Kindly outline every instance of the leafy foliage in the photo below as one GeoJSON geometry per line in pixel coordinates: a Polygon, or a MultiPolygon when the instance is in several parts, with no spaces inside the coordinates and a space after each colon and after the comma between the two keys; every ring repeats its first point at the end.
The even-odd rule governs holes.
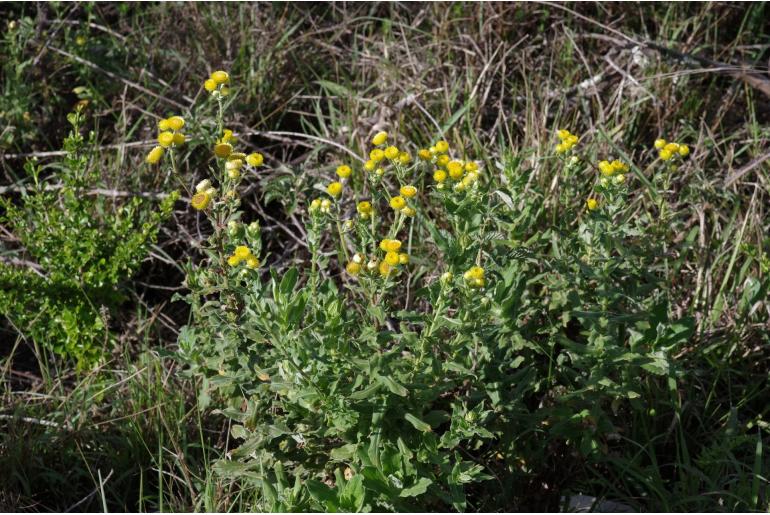
{"type": "Polygon", "coordinates": [[[79,132],[84,119],[78,110],[67,117],[73,129],[64,142],[65,157],[55,168],[57,172],[44,178],[42,168],[32,159],[24,168],[33,182],[32,187],[21,191],[21,202],[17,204],[9,196],[0,199],[4,213],[0,219],[17,237],[23,259],[0,264],[0,310],[21,333],[60,355],[74,358],[80,366],[91,366],[102,356],[110,341],[109,314],[124,300],[119,285],[135,271],[147,253],[148,246],[155,240],[160,223],[168,217],[177,197],[174,193],[166,197],[157,211],[139,196],[122,202],[94,192],[101,185],[100,170],[94,159],[95,134],[87,142],[79,132]]]}

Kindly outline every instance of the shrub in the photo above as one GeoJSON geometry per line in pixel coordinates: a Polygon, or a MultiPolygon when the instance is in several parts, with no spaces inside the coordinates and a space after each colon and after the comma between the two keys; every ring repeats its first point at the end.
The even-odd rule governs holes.
{"type": "Polygon", "coordinates": [[[147,253],[148,247],[155,239],[161,222],[169,216],[177,195],[169,195],[162,201],[159,209],[137,195],[126,201],[98,192],[103,185],[99,164],[94,155],[96,144],[94,132],[87,142],[80,133],[83,120],[82,110],[78,110],[67,117],[72,129],[64,143],[65,158],[51,167],[57,172],[45,177],[41,166],[33,159],[26,163],[25,170],[32,181],[31,187],[21,189],[20,202],[16,203],[10,196],[0,199],[0,205],[4,210],[0,222],[7,225],[20,246],[14,254],[18,257],[0,262],[0,310],[20,333],[59,355],[73,358],[81,368],[91,366],[102,357],[111,340],[109,325],[110,312],[125,299],[120,284],[136,270],[147,253]]]}
{"type": "MultiPolygon", "coordinates": [[[[693,329],[689,320],[673,323],[655,271],[655,241],[646,235],[653,220],[630,217],[626,208],[630,164],[617,160],[599,162],[594,195],[582,202],[576,187],[567,186],[567,211],[578,220],[576,231],[570,219],[543,233],[536,230],[543,209],[525,187],[528,182],[521,158],[509,157],[497,176],[441,140],[413,155],[397,147],[392,135],[377,133],[362,167],[342,163],[321,196],[307,203],[306,232],[310,266],[261,273],[260,224],[244,221],[237,189],[262,165],[261,155],[236,152],[233,133],[223,129],[223,95],[229,91],[229,77],[216,72],[204,86],[219,104],[212,176],[198,185],[191,205],[209,217],[212,227],[203,262],[188,266],[186,301],[192,306],[193,321],[179,334],[180,355],[202,381],[200,407],[217,406],[217,411],[234,421],[232,436],[241,442],[216,468],[221,474],[260,485],[265,510],[365,510],[502,509],[511,503],[511,491],[559,460],[602,458],[622,428],[627,410],[646,411],[645,396],[677,378],[668,353],[687,339],[693,329]]],[[[560,130],[553,168],[568,178],[597,172],[578,155],[578,136],[560,130]]]]}

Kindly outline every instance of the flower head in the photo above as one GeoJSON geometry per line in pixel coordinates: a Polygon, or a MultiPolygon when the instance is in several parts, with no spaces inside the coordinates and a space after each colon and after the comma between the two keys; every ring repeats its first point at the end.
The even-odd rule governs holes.
{"type": "Polygon", "coordinates": [[[434,181],[438,183],[443,183],[447,178],[447,172],[442,169],[438,169],[434,171],[433,177],[434,181]]]}
{"type": "Polygon", "coordinates": [[[336,174],[341,178],[347,178],[351,176],[352,170],[349,165],[340,165],[336,170],[336,174]]]}
{"type": "Polygon", "coordinates": [[[436,152],[441,153],[446,153],[449,149],[449,143],[444,140],[439,140],[435,145],[436,152]]]}
{"type": "Polygon", "coordinates": [[[401,151],[398,157],[399,162],[403,165],[407,165],[411,163],[412,159],[411,155],[407,152],[405,151],[401,151]]]}
{"type": "Polygon", "coordinates": [[[399,263],[399,255],[397,252],[391,251],[387,251],[384,260],[388,265],[393,266],[397,266],[399,263]]]}
{"type": "Polygon", "coordinates": [[[361,264],[357,263],[358,262],[351,261],[346,264],[346,270],[349,274],[353,276],[357,276],[360,273],[361,269],[361,264]]]}
{"type": "Polygon", "coordinates": [[[430,151],[427,149],[422,148],[418,152],[418,156],[421,160],[425,161],[429,161],[432,159],[432,155],[430,151]]]}
{"type": "Polygon", "coordinates": [[[387,252],[397,252],[401,249],[402,244],[400,240],[390,239],[382,239],[379,245],[380,249],[387,252]]]}
{"type": "Polygon", "coordinates": [[[219,70],[221,71],[216,71],[211,74],[210,79],[214,81],[218,85],[225,84],[229,82],[229,75],[227,72],[219,70]]]}
{"type": "Polygon", "coordinates": [[[599,205],[599,204],[597,200],[593,198],[589,198],[586,202],[586,205],[589,211],[593,211],[597,209],[599,205]]]}
{"type": "Polygon", "coordinates": [[[399,149],[395,146],[388,146],[384,151],[385,157],[390,160],[394,160],[398,158],[400,154],[400,153],[399,149]]]}
{"type": "Polygon", "coordinates": [[[357,204],[357,211],[361,216],[361,217],[365,219],[369,217],[372,213],[372,204],[368,201],[362,201],[357,204]]]}
{"type": "Polygon", "coordinates": [[[207,191],[197,193],[192,197],[191,202],[192,207],[197,210],[202,210],[206,208],[210,204],[211,200],[211,194],[207,191]]]}
{"type": "Polygon", "coordinates": [[[399,196],[395,196],[393,197],[392,197],[389,203],[390,207],[395,210],[399,210],[405,207],[406,206],[406,202],[403,197],[399,196]]]}
{"type": "Polygon", "coordinates": [[[463,163],[459,161],[454,160],[446,163],[446,168],[451,178],[455,180],[458,180],[463,177],[464,167],[463,163]]]}
{"type": "Polygon", "coordinates": [[[160,160],[164,154],[164,148],[161,146],[155,146],[147,155],[145,161],[149,164],[157,164],[160,160]]]}
{"type": "Polygon", "coordinates": [[[400,191],[401,195],[407,198],[411,198],[415,196],[417,193],[417,188],[411,185],[405,185],[400,188],[400,191]]]}
{"type": "Polygon", "coordinates": [[[158,142],[161,147],[167,148],[173,144],[174,140],[174,134],[169,131],[164,131],[159,134],[158,138],[158,142]]]}
{"type": "Polygon", "coordinates": [[[473,288],[480,288],[484,287],[485,283],[485,273],[484,269],[478,266],[473,266],[464,273],[463,276],[464,279],[469,286],[473,288]]]}
{"type": "Polygon", "coordinates": [[[340,196],[342,191],[343,186],[340,182],[336,182],[336,181],[329,184],[326,189],[327,193],[333,197],[336,198],[340,196]]]}
{"type": "Polygon", "coordinates": [[[373,149],[370,153],[370,160],[376,163],[380,162],[381,161],[385,158],[385,153],[380,149],[373,149]]]}
{"type": "Polygon", "coordinates": [[[249,154],[246,158],[246,161],[248,165],[256,168],[262,165],[264,161],[264,156],[260,153],[255,153],[257,152],[249,154]]]}
{"type": "Polygon", "coordinates": [[[372,144],[376,146],[378,146],[382,145],[387,141],[388,137],[388,133],[384,131],[379,131],[372,139],[372,144]]]}

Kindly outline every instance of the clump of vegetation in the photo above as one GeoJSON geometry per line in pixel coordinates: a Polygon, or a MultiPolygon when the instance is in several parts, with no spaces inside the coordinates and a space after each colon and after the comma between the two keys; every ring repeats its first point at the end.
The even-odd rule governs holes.
{"type": "Polygon", "coordinates": [[[382,3],[316,4],[217,3],[201,4],[16,3],[1,12],[0,207],[0,349],[0,509],[73,511],[438,510],[553,511],[557,510],[746,511],[767,510],[768,287],[767,162],[770,81],[766,76],[768,20],[766,4],[686,3],[646,4],[631,12],[625,4],[382,3]]]}
{"type": "Polygon", "coordinates": [[[24,166],[32,182],[30,187],[21,189],[20,202],[16,203],[10,196],[0,199],[3,212],[0,221],[8,227],[18,245],[15,259],[0,262],[0,311],[19,331],[21,336],[29,338],[43,350],[48,349],[61,356],[74,359],[79,367],[93,366],[109,349],[112,338],[109,327],[111,314],[126,299],[119,287],[139,266],[156,237],[160,224],[169,217],[178,195],[172,193],[162,201],[158,209],[145,199],[137,196],[123,201],[110,197],[109,192],[97,191],[102,186],[94,132],[87,141],[81,134],[83,113],[79,110],[67,116],[72,128],[64,143],[65,158],[52,168],[56,173],[45,174],[43,168],[33,159],[24,166]]]}

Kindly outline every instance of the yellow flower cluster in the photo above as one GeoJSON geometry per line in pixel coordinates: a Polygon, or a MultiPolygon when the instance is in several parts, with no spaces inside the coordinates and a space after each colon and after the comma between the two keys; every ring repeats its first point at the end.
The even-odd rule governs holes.
{"type": "Polygon", "coordinates": [[[389,134],[384,131],[380,131],[372,138],[371,143],[376,147],[370,151],[369,158],[364,165],[364,169],[369,172],[373,172],[380,176],[384,174],[384,170],[382,166],[386,160],[392,164],[396,164],[406,166],[412,162],[412,157],[408,152],[400,150],[396,145],[387,145],[389,134]]]}
{"type": "Polygon", "coordinates": [[[262,154],[255,152],[247,155],[241,152],[234,152],[233,144],[236,139],[232,130],[224,129],[222,137],[217,140],[214,147],[214,153],[217,158],[226,159],[225,166],[225,171],[230,179],[235,180],[240,178],[242,169],[245,164],[253,168],[261,166],[264,162],[264,158],[262,154]]]}
{"type": "Polygon", "coordinates": [[[357,211],[362,219],[365,220],[372,216],[373,212],[373,208],[371,202],[367,201],[360,201],[356,207],[357,211]]]}
{"type": "Polygon", "coordinates": [[[485,272],[483,268],[478,266],[473,266],[464,273],[463,277],[467,285],[473,288],[483,288],[486,283],[485,276],[485,272]]]}
{"type": "Polygon", "coordinates": [[[185,136],[181,131],[185,124],[185,120],[180,116],[172,116],[172,117],[160,120],[158,124],[159,134],[157,139],[158,143],[147,155],[145,161],[149,164],[157,164],[163,156],[167,148],[184,144],[186,140],[185,136]]]}
{"type": "Polygon", "coordinates": [[[229,74],[224,71],[214,71],[204,83],[204,88],[216,98],[226,96],[229,94],[229,74]]]}
{"type": "Polygon", "coordinates": [[[245,262],[247,268],[254,269],[258,268],[260,263],[258,258],[252,254],[251,250],[247,247],[242,245],[236,247],[232,255],[227,258],[227,264],[234,268],[243,262],[245,262]]]}
{"type": "Polygon", "coordinates": [[[688,145],[674,142],[668,142],[664,139],[656,139],[653,146],[658,150],[658,155],[661,160],[668,161],[677,157],[683,158],[689,155],[690,151],[688,145]]]}
{"type": "Polygon", "coordinates": [[[557,131],[557,136],[561,142],[556,145],[555,150],[557,154],[562,154],[567,152],[573,148],[577,144],[579,140],[578,136],[573,134],[569,131],[565,129],[561,129],[557,131]]]}
{"type": "Polygon", "coordinates": [[[433,173],[433,179],[437,184],[437,189],[444,189],[448,179],[454,183],[453,190],[457,192],[463,191],[469,188],[479,180],[479,165],[474,161],[469,161],[453,160],[449,155],[449,144],[444,140],[440,140],[429,148],[419,150],[418,155],[423,161],[431,162],[437,167],[433,173]]]}
{"type": "MultiPolygon", "coordinates": [[[[409,255],[399,251],[402,245],[399,240],[391,239],[383,239],[380,243],[380,248],[385,254],[382,260],[374,258],[370,260],[366,265],[367,272],[377,272],[383,277],[388,277],[397,271],[399,266],[409,264],[409,255]]],[[[363,269],[363,265],[365,257],[362,253],[356,253],[346,265],[346,271],[353,276],[357,276],[363,269]]]]}
{"type": "Polygon", "coordinates": [[[390,207],[394,210],[399,212],[405,216],[412,217],[416,215],[416,210],[412,207],[408,205],[407,200],[415,197],[418,192],[417,188],[412,185],[405,185],[400,188],[399,192],[400,194],[392,197],[389,202],[390,207]]]}
{"type": "Polygon", "coordinates": [[[192,196],[191,203],[192,207],[197,210],[203,210],[207,208],[211,202],[216,197],[217,189],[213,188],[211,183],[207,178],[196,185],[196,194],[192,196]]]}
{"type": "Polygon", "coordinates": [[[325,199],[315,198],[311,203],[308,211],[312,214],[320,212],[325,214],[330,212],[332,204],[329,199],[325,199]]]}
{"type": "Polygon", "coordinates": [[[629,165],[619,160],[613,160],[612,162],[605,160],[598,163],[598,168],[601,174],[605,177],[610,177],[623,174],[629,172],[629,165]]]}

